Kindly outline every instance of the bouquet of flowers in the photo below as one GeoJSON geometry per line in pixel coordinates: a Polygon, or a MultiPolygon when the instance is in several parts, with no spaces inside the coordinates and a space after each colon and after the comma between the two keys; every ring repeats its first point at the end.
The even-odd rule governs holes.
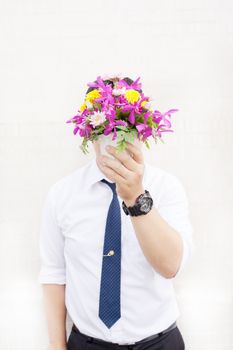
{"type": "Polygon", "coordinates": [[[98,76],[95,82],[87,83],[88,89],[86,93],[84,101],[75,116],[65,122],[68,123],[74,123],[75,127],[73,131],[74,135],[78,133],[83,139],[82,143],[80,147],[84,154],[88,153],[88,141],[97,140],[100,135],[108,135],[112,133],[112,140],[116,140],[116,149],[119,151],[124,151],[127,145],[126,142],[133,142],[135,138],[145,143],[146,147],[150,148],[147,138],[152,137],[157,144],[157,138],[163,142],[161,138],[163,132],[174,132],[171,129],[171,114],[179,110],[177,109],[171,109],[162,114],[159,110],[152,110],[150,102],[152,98],[145,96],[141,88],[140,76],[134,81],[129,78],[122,78],[119,76],[114,76],[107,79],[98,76]]]}

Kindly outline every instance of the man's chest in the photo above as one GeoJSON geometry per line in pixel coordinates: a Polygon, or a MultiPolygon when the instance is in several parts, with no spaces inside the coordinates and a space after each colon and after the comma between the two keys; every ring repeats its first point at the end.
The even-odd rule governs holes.
{"type": "MultiPolygon", "coordinates": [[[[112,198],[112,194],[107,191],[98,191],[94,188],[92,193],[80,193],[79,196],[74,195],[59,212],[58,219],[60,228],[64,237],[65,242],[64,247],[67,256],[76,263],[91,261],[98,263],[102,261],[106,222],[109,208],[112,198]]],[[[144,265],[148,268],[148,263],[139,244],[130,216],[127,216],[122,209],[122,201],[119,196],[119,202],[121,217],[121,242],[122,260],[127,263],[131,262],[140,266],[144,265]]]]}

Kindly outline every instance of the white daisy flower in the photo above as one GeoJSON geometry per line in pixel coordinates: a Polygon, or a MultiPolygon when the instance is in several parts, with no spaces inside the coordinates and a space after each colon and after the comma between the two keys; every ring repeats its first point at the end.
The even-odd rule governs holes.
{"type": "Polygon", "coordinates": [[[95,127],[102,124],[106,119],[106,115],[102,112],[96,111],[94,111],[93,115],[90,115],[90,121],[91,119],[90,124],[91,124],[95,127]]]}
{"type": "Polygon", "coordinates": [[[117,96],[119,96],[125,94],[126,90],[126,88],[124,87],[120,88],[114,88],[112,91],[112,95],[117,96]]]}
{"type": "Polygon", "coordinates": [[[103,80],[109,80],[119,78],[117,79],[122,79],[123,77],[122,73],[120,72],[117,73],[107,74],[106,74],[102,76],[103,80]]]}

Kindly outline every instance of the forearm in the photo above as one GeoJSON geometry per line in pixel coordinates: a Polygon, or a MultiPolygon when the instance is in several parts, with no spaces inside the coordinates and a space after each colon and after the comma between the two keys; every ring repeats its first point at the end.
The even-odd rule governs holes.
{"type": "Polygon", "coordinates": [[[164,220],[155,207],[153,207],[150,212],[145,215],[135,216],[130,216],[134,229],[134,230],[140,245],[145,256],[154,269],[167,278],[173,277],[177,272],[181,262],[183,250],[183,243],[179,233],[174,229],[164,220]]]}
{"type": "Polygon", "coordinates": [[[43,291],[45,307],[46,314],[48,326],[49,340],[49,350],[66,350],[66,318],[65,295],[65,285],[51,284],[43,284],[43,291]]]}

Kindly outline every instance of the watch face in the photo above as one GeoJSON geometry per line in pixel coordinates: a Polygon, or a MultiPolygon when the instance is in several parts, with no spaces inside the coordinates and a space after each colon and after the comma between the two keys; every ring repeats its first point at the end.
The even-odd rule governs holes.
{"type": "Polygon", "coordinates": [[[147,213],[151,208],[151,200],[150,200],[147,198],[143,200],[141,206],[140,205],[140,210],[147,213]]]}
{"type": "Polygon", "coordinates": [[[148,212],[149,212],[153,203],[153,201],[151,197],[148,193],[145,193],[139,200],[140,206],[140,210],[147,213],[148,212]]]}
{"type": "Polygon", "coordinates": [[[125,215],[137,216],[143,214],[145,214],[149,212],[153,205],[153,200],[149,192],[150,191],[145,190],[145,193],[144,193],[137,197],[135,204],[135,205],[128,207],[125,204],[123,200],[122,205],[124,212],[127,214],[125,215]]]}

